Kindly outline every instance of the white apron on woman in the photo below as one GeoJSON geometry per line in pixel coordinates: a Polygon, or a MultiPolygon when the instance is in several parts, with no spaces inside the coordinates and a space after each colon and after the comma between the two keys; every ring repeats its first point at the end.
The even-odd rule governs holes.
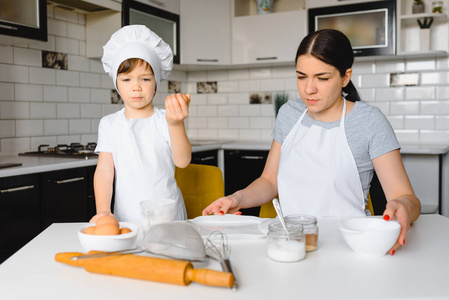
{"type": "Polygon", "coordinates": [[[345,121],[346,101],[345,99],[339,127],[328,129],[313,125],[309,128],[301,124],[307,110],[302,114],[287,136],[282,145],[278,174],[278,190],[280,203],[285,215],[298,214],[307,214],[315,216],[365,216],[364,196],[357,167],[346,137],[345,128],[345,121]]]}

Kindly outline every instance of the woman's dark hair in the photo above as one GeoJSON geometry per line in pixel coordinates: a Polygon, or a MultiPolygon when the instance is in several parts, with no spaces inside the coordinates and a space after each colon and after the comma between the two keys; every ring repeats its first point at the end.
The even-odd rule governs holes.
{"type": "MultiPolygon", "coordinates": [[[[296,63],[300,55],[311,55],[327,64],[334,66],[339,72],[342,77],[344,76],[347,69],[351,68],[354,61],[353,49],[349,40],[343,33],[337,30],[329,29],[324,29],[308,34],[302,41],[298,48],[295,60],[296,63]]],[[[356,88],[350,80],[346,87],[341,90],[346,94],[345,98],[353,102],[361,100],[356,88]]]]}

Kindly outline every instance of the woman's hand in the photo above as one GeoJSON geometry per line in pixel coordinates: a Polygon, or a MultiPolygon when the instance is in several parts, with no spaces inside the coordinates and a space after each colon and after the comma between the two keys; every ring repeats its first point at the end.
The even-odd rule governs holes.
{"type": "Polygon", "coordinates": [[[398,199],[393,199],[387,202],[386,208],[383,214],[383,219],[387,221],[392,220],[397,220],[401,226],[401,230],[399,234],[398,239],[394,246],[387,252],[392,255],[393,255],[397,249],[405,244],[405,239],[407,232],[410,228],[411,221],[410,216],[407,205],[402,200],[398,199]]]}
{"type": "Polygon", "coordinates": [[[224,197],[218,199],[211,204],[203,210],[202,215],[204,216],[212,214],[224,215],[225,214],[234,214],[239,215],[243,214],[239,211],[240,208],[238,204],[239,201],[236,199],[238,198],[233,195],[228,196],[224,197]]]}
{"type": "Polygon", "coordinates": [[[171,125],[176,125],[180,123],[185,119],[186,119],[189,113],[189,106],[191,99],[191,95],[189,94],[184,95],[179,93],[177,94],[168,95],[165,101],[166,115],[167,122],[171,125]]]}
{"type": "Polygon", "coordinates": [[[102,217],[107,216],[111,216],[115,217],[111,212],[107,211],[102,211],[100,212],[99,212],[94,216],[90,219],[89,223],[96,223],[97,220],[102,217]]]}

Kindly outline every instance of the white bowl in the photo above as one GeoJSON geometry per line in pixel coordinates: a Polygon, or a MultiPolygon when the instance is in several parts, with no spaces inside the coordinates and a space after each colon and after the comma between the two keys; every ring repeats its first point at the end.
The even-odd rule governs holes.
{"type": "Polygon", "coordinates": [[[351,249],[358,254],[369,257],[379,257],[385,255],[394,245],[398,238],[401,228],[399,223],[395,220],[387,221],[377,217],[363,217],[359,218],[347,219],[340,222],[340,229],[344,239],[351,249]]]}
{"type": "Polygon", "coordinates": [[[115,235],[97,235],[85,234],[84,231],[87,228],[96,225],[93,223],[82,226],[78,231],[78,237],[81,244],[86,253],[92,250],[105,251],[119,251],[134,248],[138,233],[138,227],[136,224],[125,222],[119,222],[120,228],[125,227],[131,229],[131,232],[123,234],[115,235]]]}

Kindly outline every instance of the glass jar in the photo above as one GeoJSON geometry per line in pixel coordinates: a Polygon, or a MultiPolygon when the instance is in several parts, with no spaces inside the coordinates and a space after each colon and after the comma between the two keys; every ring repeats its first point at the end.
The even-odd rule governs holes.
{"type": "Polygon", "coordinates": [[[305,236],[306,242],[306,252],[310,252],[316,250],[318,246],[319,229],[317,225],[317,218],[313,216],[309,215],[290,215],[285,218],[286,222],[290,222],[299,223],[303,225],[303,232],[305,236]]]}
{"type": "Polygon", "coordinates": [[[270,223],[268,227],[267,244],[267,256],[274,261],[283,262],[296,262],[305,258],[305,241],[302,224],[295,222],[296,221],[287,222],[288,235],[278,220],[277,220],[270,223]]]}

